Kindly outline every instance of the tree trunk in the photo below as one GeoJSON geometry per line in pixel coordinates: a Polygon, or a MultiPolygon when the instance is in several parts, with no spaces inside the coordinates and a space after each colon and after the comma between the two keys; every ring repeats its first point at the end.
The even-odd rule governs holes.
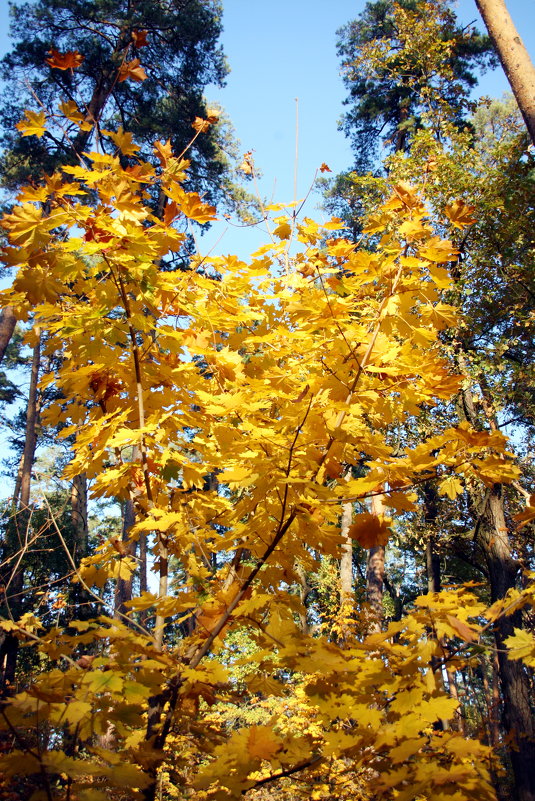
{"type": "Polygon", "coordinates": [[[2,361],[14,331],[17,320],[12,306],[5,306],[0,315],[0,362],[2,361]]]}
{"type": "Polygon", "coordinates": [[[352,521],[352,502],[343,503],[342,509],[341,522],[341,536],[344,541],[341,547],[340,574],[340,607],[352,605],[353,599],[353,542],[348,534],[352,521]]]}
{"type": "MultiPolygon", "coordinates": [[[[381,631],[384,616],[383,603],[385,568],[385,547],[382,545],[378,545],[369,549],[367,564],[366,589],[366,596],[370,612],[370,623],[368,629],[370,633],[381,631]]],[[[384,513],[383,495],[372,496],[371,506],[372,514],[379,516],[384,513]]]]}
{"type": "Polygon", "coordinates": [[[484,21],[490,36],[495,46],[503,68],[526,124],[533,144],[535,144],[535,68],[510,15],[504,0],[476,0],[476,4],[484,21]]]}
{"type": "MultiPolygon", "coordinates": [[[[130,610],[125,604],[132,599],[132,591],[133,577],[131,574],[128,579],[119,578],[117,582],[114,601],[114,618],[123,620],[130,610]]],[[[127,555],[135,555],[137,548],[137,543],[129,542],[129,532],[135,522],[135,513],[133,501],[129,498],[125,503],[123,514],[122,541],[125,545],[125,550],[127,555]]]]}
{"type": "Polygon", "coordinates": [[[88,547],[88,522],[87,487],[87,475],[84,473],[75,477],[71,489],[71,519],[75,535],[73,557],[77,565],[87,555],[88,547]]]}
{"type": "MultiPolygon", "coordinates": [[[[506,638],[514,633],[514,628],[522,628],[522,611],[501,617],[493,627],[498,657],[498,665],[503,706],[502,717],[512,766],[516,793],[515,801],[535,801],[535,723],[530,701],[530,680],[527,667],[518,660],[509,660],[504,642],[506,638]]],[[[480,500],[471,495],[471,504],[478,514],[475,532],[475,540],[485,562],[489,579],[492,602],[503,599],[509,590],[515,587],[521,566],[514,557],[504,510],[502,484],[495,483],[480,500]]],[[[475,427],[478,421],[471,390],[467,388],[462,391],[462,403],[460,407],[465,419],[475,427]]],[[[486,394],[486,385],[483,379],[479,381],[483,392],[488,414],[490,409],[490,399],[486,394]]],[[[457,353],[460,366],[464,367],[465,356],[460,348],[457,353]]],[[[491,413],[487,421],[491,429],[497,428],[494,417],[491,413]]]]}
{"type": "MultiPolygon", "coordinates": [[[[509,659],[504,641],[514,633],[514,628],[522,628],[522,612],[518,611],[513,614],[499,618],[496,623],[494,629],[503,702],[503,725],[512,746],[509,750],[518,801],[535,801],[535,724],[530,696],[530,684],[527,667],[518,660],[509,659]]],[[[510,588],[515,587],[521,565],[512,556],[503,506],[501,484],[495,484],[487,495],[486,503],[482,511],[482,524],[477,538],[484,551],[489,574],[492,602],[502,599],[510,588]]]]}
{"type": "Polygon", "coordinates": [[[296,563],[296,573],[299,578],[299,592],[302,608],[299,612],[299,617],[301,632],[305,635],[309,635],[309,627],[307,609],[307,604],[311,589],[307,579],[306,572],[301,563],[296,563]]]}
{"type": "MultiPolygon", "coordinates": [[[[22,610],[22,604],[24,577],[23,559],[28,538],[28,531],[30,523],[30,494],[32,469],[34,461],[37,438],[36,430],[38,419],[38,385],[41,344],[40,330],[35,328],[37,340],[33,350],[32,365],[26,417],[25,443],[14,495],[14,505],[15,511],[10,539],[12,544],[10,548],[12,560],[10,564],[11,573],[6,584],[6,598],[8,614],[13,621],[19,620],[22,610]]],[[[0,645],[0,697],[14,691],[18,649],[18,638],[9,632],[4,637],[0,645]]]]}
{"type": "Polygon", "coordinates": [[[21,466],[14,493],[14,501],[22,511],[29,506],[32,468],[34,461],[37,438],[36,430],[38,414],[38,382],[40,361],[41,339],[40,329],[36,328],[37,341],[34,347],[26,419],[26,428],[24,449],[22,455],[21,466]]]}
{"type": "Polygon", "coordinates": [[[438,514],[438,494],[435,486],[430,482],[425,482],[423,486],[424,502],[425,535],[426,541],[426,565],[428,592],[433,593],[440,592],[441,588],[441,580],[440,559],[436,549],[436,522],[438,514]]]}

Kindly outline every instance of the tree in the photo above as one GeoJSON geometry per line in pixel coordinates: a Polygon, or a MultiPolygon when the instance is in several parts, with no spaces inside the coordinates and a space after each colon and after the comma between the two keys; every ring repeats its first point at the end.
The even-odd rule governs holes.
{"type": "MultiPolygon", "coordinates": [[[[139,146],[148,148],[155,136],[171,140],[175,152],[181,152],[190,140],[191,126],[195,119],[207,117],[203,90],[210,83],[222,85],[228,69],[218,41],[221,30],[221,8],[217,1],[174,0],[166,4],[153,0],[75,0],[39,0],[12,7],[14,48],[3,60],[3,75],[6,82],[0,118],[4,151],[2,170],[4,186],[16,187],[29,177],[39,178],[43,171],[50,173],[61,163],[76,163],[87,146],[102,128],[121,125],[135,135],[139,146]],[[70,104],[61,129],[54,128],[32,146],[27,138],[18,136],[15,127],[25,107],[35,107],[35,100],[49,114],[57,114],[59,102],[70,104]],[[75,124],[80,118],[85,122],[81,127],[75,124]]],[[[190,187],[207,194],[211,202],[229,198],[229,163],[219,144],[218,126],[212,126],[190,151],[192,169],[189,177],[190,187]]]]}
{"type": "MultiPolygon", "coordinates": [[[[524,224],[533,215],[532,160],[513,108],[495,102],[487,109],[481,106],[472,119],[464,116],[464,131],[460,125],[459,103],[442,89],[453,84],[440,48],[424,48],[417,16],[404,16],[399,7],[393,11],[396,25],[387,38],[365,45],[357,63],[373,75],[387,74],[393,85],[404,87],[414,53],[424,52],[429,67],[420,82],[412,81],[413,103],[423,107],[418,126],[400,147],[387,141],[395,152],[385,162],[390,180],[408,180],[421,186],[429,199],[435,220],[446,215],[451,223],[447,230],[462,256],[454,271],[456,299],[462,310],[459,326],[449,334],[452,356],[460,370],[470,377],[459,396],[459,404],[441,424],[450,426],[456,413],[479,429],[499,430],[501,424],[515,419],[527,433],[533,422],[532,383],[528,381],[532,333],[528,321],[533,316],[533,241],[524,224]],[[457,226],[463,216],[465,221],[477,209],[478,220],[467,229],[457,226]],[[454,196],[463,198],[465,202],[450,205],[454,196]],[[440,113],[431,113],[430,97],[440,113]]],[[[523,532],[516,529],[512,519],[520,507],[498,482],[481,495],[467,483],[464,520],[450,517],[455,513],[444,496],[457,497],[464,488],[445,485],[439,497],[431,486],[424,491],[426,559],[430,586],[440,587],[439,552],[445,560],[452,551],[489,581],[491,599],[497,602],[520,583],[522,570],[532,566],[532,552],[523,532]],[[435,535],[437,518],[442,521],[442,544],[435,535]]],[[[517,740],[510,753],[518,798],[532,799],[534,791],[531,767],[534,757],[533,711],[528,701],[532,679],[524,666],[501,659],[504,641],[528,622],[521,615],[515,620],[511,615],[495,623],[495,633],[506,735],[517,740]]],[[[355,177],[352,196],[346,185],[345,193],[353,206],[367,206],[371,225],[381,222],[377,209],[387,192],[385,178],[355,177]]],[[[442,40],[437,29],[438,21],[429,8],[424,32],[432,43],[442,40]]],[[[523,484],[532,484],[530,468],[524,471],[523,484]]],[[[522,446],[517,449],[522,460],[522,446]]]]}
{"type": "Polygon", "coordinates": [[[504,0],[476,0],[476,4],[485,23],[524,119],[533,144],[535,145],[535,68],[513,22],[504,0]]]}
{"type": "MultiPolygon", "coordinates": [[[[129,501],[137,512],[124,540],[112,533],[78,566],[72,561],[73,580],[95,596],[105,613],[93,620],[50,621],[49,606],[0,621],[1,630],[23,642],[38,668],[4,695],[0,718],[4,738],[0,764],[6,793],[51,799],[90,798],[238,797],[250,792],[291,800],[295,780],[306,797],[411,801],[416,797],[494,800],[489,771],[495,756],[474,730],[446,729],[460,703],[442,687],[442,673],[479,669],[482,654],[493,653],[491,627],[535,605],[533,582],[505,592],[489,609],[485,586],[454,587],[416,597],[410,613],[365,637],[356,620],[346,619],[341,637],[304,625],[303,576],[348,553],[348,537],[366,549],[380,548],[403,534],[407,515],[418,510],[415,488],[432,486],[454,504],[466,485],[479,497],[520,478],[502,432],[463,421],[449,425],[450,407],[469,377],[452,362],[448,332],[457,325],[458,312],[442,293],[456,293],[458,247],[431,224],[422,194],[407,182],[395,182],[382,206],[366,222],[361,243],[333,234],[343,226],[336,218],[323,225],[296,216],[294,204],[274,207],[273,241],[248,260],[195,254],[184,271],[162,271],[162,258],[185,247],[184,221],[210,222],[216,210],[186,188],[189,163],[166,142],[154,142],[155,169],[125,130],[105,130],[106,144],[36,185],[25,186],[2,224],[9,242],[3,253],[17,271],[12,286],[0,294],[1,306],[12,305],[42,331],[46,350],[56,355],[41,378],[41,389],[53,388],[55,400],[43,414],[45,424],[62,426],[62,436],[74,439],[65,478],[88,475],[93,497],[129,501]],[[122,603],[128,619],[112,618],[113,599],[135,571],[134,544],[148,536],[156,575],[151,588],[122,603]],[[151,198],[165,196],[165,214],[155,215],[151,198]]],[[[535,662],[535,636],[518,626],[502,643],[504,661],[527,667],[535,662]]],[[[471,209],[456,198],[444,207],[444,217],[465,233],[474,223],[471,209]]],[[[21,131],[43,137],[49,121],[27,117],[21,131]]],[[[379,550],[373,581],[378,599],[384,568],[379,550]]],[[[530,503],[521,521],[535,517],[530,503]]]]}
{"type": "Polygon", "coordinates": [[[425,111],[438,129],[446,117],[457,125],[464,125],[471,91],[477,82],[473,69],[494,63],[491,41],[474,30],[461,28],[448,2],[444,0],[402,0],[398,4],[388,0],[367,3],[362,14],[339,31],[338,53],[341,59],[344,81],[349,92],[345,104],[351,108],[342,118],[342,128],[351,141],[355,158],[355,170],[360,173],[374,168],[381,143],[388,150],[407,150],[413,134],[421,126],[421,116],[425,111]]]}

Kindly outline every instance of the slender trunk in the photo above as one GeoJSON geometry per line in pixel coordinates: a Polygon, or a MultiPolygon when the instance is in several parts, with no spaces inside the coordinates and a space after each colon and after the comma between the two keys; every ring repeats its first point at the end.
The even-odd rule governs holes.
{"type": "Polygon", "coordinates": [[[14,502],[22,511],[28,507],[30,499],[31,475],[34,461],[37,438],[36,432],[38,413],[38,381],[40,360],[41,340],[40,329],[36,328],[37,341],[33,350],[33,354],[26,419],[25,443],[21,462],[21,466],[14,493],[14,502]]]}
{"type": "MultiPolygon", "coordinates": [[[[385,547],[382,545],[377,545],[369,549],[367,564],[366,589],[366,595],[370,613],[370,623],[368,628],[370,632],[378,632],[381,630],[384,616],[383,603],[385,568],[385,547]]],[[[378,516],[384,513],[383,495],[372,496],[371,508],[373,514],[378,516]]]]}
{"type": "Polygon", "coordinates": [[[87,475],[84,473],[74,478],[71,489],[71,519],[75,536],[73,557],[77,565],[87,555],[88,549],[88,511],[87,488],[87,475]]]}
{"type": "Polygon", "coordinates": [[[339,611],[341,631],[340,634],[340,645],[349,636],[351,620],[354,614],[353,571],[353,541],[348,534],[352,523],[353,511],[353,505],[350,501],[342,505],[341,524],[341,536],[343,540],[341,548],[340,571],[339,575],[340,579],[340,600],[339,611]]]}
{"type": "Polygon", "coordinates": [[[510,15],[504,0],[476,0],[476,4],[486,25],[489,34],[495,46],[503,68],[524,119],[532,141],[535,145],[535,68],[510,15]]]}
{"type": "MultiPolygon", "coordinates": [[[[119,578],[117,582],[114,601],[114,618],[123,620],[130,610],[126,605],[127,602],[132,600],[132,592],[133,578],[131,574],[128,579],[119,578]]],[[[125,545],[125,555],[135,555],[137,543],[129,542],[129,532],[135,522],[135,513],[133,501],[129,498],[125,503],[123,511],[122,541],[125,545]]]]}
{"type": "Polygon", "coordinates": [[[352,607],[353,601],[353,541],[348,534],[352,521],[353,504],[349,502],[342,505],[341,526],[341,536],[343,540],[341,548],[340,573],[340,605],[343,609],[344,606],[352,607]]]}
{"type": "MultiPolygon", "coordinates": [[[[6,597],[8,604],[8,614],[15,622],[21,616],[24,579],[23,559],[27,541],[30,522],[30,494],[32,469],[34,461],[37,437],[36,430],[38,419],[38,382],[40,361],[41,339],[40,330],[35,328],[37,340],[34,346],[26,418],[25,444],[14,494],[14,504],[15,510],[11,535],[11,573],[6,584],[6,597]]],[[[14,635],[7,633],[0,646],[0,696],[14,691],[18,650],[18,640],[14,635]]]]}
{"type": "Polygon", "coordinates": [[[14,331],[17,320],[12,306],[5,306],[0,315],[0,361],[1,363],[14,331]]]}
{"type": "Polygon", "coordinates": [[[435,486],[431,482],[427,482],[423,485],[424,503],[425,537],[426,537],[426,564],[428,591],[430,593],[440,592],[441,588],[441,580],[440,559],[437,552],[436,543],[438,507],[438,494],[435,486]]]}
{"type": "Polygon", "coordinates": [[[302,608],[299,612],[299,618],[301,631],[305,635],[309,634],[309,627],[307,609],[307,603],[311,588],[308,582],[305,570],[301,564],[297,563],[296,566],[296,570],[299,580],[299,592],[302,608]]]}

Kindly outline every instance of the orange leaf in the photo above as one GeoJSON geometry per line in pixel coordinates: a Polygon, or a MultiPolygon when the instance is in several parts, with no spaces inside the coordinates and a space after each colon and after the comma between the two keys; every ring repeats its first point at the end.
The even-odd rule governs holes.
{"type": "Polygon", "coordinates": [[[323,162],[319,168],[321,173],[328,172],[332,172],[332,171],[328,165],[324,162],[323,162]]]}
{"type": "Polygon", "coordinates": [[[160,162],[160,165],[165,168],[168,161],[173,155],[170,141],[169,139],[164,143],[157,141],[154,144],[154,150],[160,162]]]}
{"type": "Polygon", "coordinates": [[[192,126],[197,133],[206,132],[210,127],[210,122],[200,117],[196,116],[192,126]]]}
{"type": "Polygon", "coordinates": [[[45,60],[52,68],[63,70],[74,69],[80,66],[84,59],[84,56],[77,51],[69,51],[62,54],[62,53],[53,48],[47,52],[51,56],[45,60]]]}
{"type": "Polygon", "coordinates": [[[472,642],[477,641],[479,635],[471,629],[467,624],[455,617],[447,614],[447,620],[462,640],[469,643],[472,642]]]}
{"type": "Polygon", "coordinates": [[[351,526],[348,532],[349,537],[357,540],[363,548],[370,548],[379,545],[386,545],[388,541],[390,534],[389,526],[387,520],[379,516],[368,513],[357,514],[355,523],[351,526]]]}
{"type": "Polygon", "coordinates": [[[130,78],[138,83],[144,81],[147,77],[145,70],[141,67],[139,59],[134,59],[128,62],[123,62],[119,68],[118,77],[118,81],[122,82],[130,78]]]}
{"type": "Polygon", "coordinates": [[[175,218],[176,218],[180,211],[175,201],[171,201],[170,203],[166,205],[164,213],[164,225],[169,226],[175,218]]]}
{"type": "Polygon", "coordinates": [[[466,204],[461,200],[455,200],[453,203],[445,208],[445,214],[448,218],[454,227],[461,229],[467,226],[474,224],[477,220],[473,216],[473,214],[475,207],[466,204]]]}
{"type": "Polygon", "coordinates": [[[266,726],[255,725],[250,728],[247,744],[247,749],[250,756],[257,759],[269,760],[280,750],[281,744],[276,738],[270,728],[266,726]]]}

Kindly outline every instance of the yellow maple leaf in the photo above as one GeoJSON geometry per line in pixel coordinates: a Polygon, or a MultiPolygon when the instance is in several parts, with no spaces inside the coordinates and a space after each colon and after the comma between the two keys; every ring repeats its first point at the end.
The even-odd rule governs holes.
{"type": "Polygon", "coordinates": [[[445,495],[453,500],[460,494],[463,492],[463,486],[460,480],[455,476],[450,476],[445,479],[439,484],[438,491],[440,495],[445,495]]]}
{"type": "Polygon", "coordinates": [[[521,659],[531,666],[535,668],[535,636],[530,632],[515,627],[514,634],[505,639],[505,644],[509,651],[508,655],[510,659],[521,659]]]}
{"type": "Polygon", "coordinates": [[[349,528],[348,535],[351,539],[356,539],[363,548],[371,548],[380,545],[386,545],[390,535],[389,521],[381,516],[368,513],[363,513],[357,516],[354,524],[349,528]]]}
{"type": "Polygon", "coordinates": [[[247,743],[247,749],[250,756],[255,759],[269,760],[281,749],[282,745],[268,726],[255,725],[250,728],[247,743]]]}
{"type": "Polygon", "coordinates": [[[120,126],[117,132],[105,131],[101,132],[109,136],[118,148],[124,155],[128,156],[137,154],[139,150],[139,147],[133,143],[133,134],[129,132],[125,132],[122,125],[120,126]]]}
{"type": "Polygon", "coordinates": [[[42,111],[37,113],[26,109],[24,118],[16,124],[16,128],[21,132],[23,137],[35,135],[39,138],[43,136],[45,132],[46,114],[42,111]]]}

